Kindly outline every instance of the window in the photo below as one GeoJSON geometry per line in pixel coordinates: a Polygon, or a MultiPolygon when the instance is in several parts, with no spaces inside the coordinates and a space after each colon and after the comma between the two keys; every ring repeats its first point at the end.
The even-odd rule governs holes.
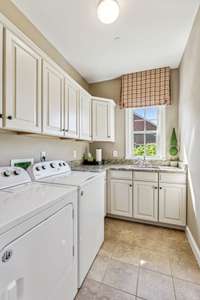
{"type": "Polygon", "coordinates": [[[145,157],[151,159],[163,159],[165,156],[165,120],[165,106],[152,106],[150,107],[139,108],[133,109],[127,109],[126,112],[126,158],[141,158],[145,157]]]}

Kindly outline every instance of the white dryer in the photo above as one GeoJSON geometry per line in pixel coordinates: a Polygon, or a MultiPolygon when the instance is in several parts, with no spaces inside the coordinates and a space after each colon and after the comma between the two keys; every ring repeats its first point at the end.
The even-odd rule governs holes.
{"type": "Polygon", "coordinates": [[[0,170],[0,300],[67,300],[73,300],[77,292],[77,253],[76,249],[77,241],[77,192],[75,188],[32,182],[27,172],[20,168],[6,167],[1,167],[0,170]]]}
{"type": "Polygon", "coordinates": [[[80,288],[104,240],[104,187],[105,173],[86,172],[76,171],[72,171],[69,165],[63,161],[50,161],[35,164],[34,166],[29,169],[30,174],[33,180],[54,184],[52,185],[58,184],[62,186],[76,186],[78,190],[78,285],[80,288]]]}

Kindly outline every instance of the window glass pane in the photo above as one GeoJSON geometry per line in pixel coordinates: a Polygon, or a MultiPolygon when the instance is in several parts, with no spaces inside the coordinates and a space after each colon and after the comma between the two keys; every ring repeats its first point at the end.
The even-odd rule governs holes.
{"type": "Polygon", "coordinates": [[[157,155],[157,144],[146,144],[146,156],[151,156],[152,157],[157,155]]]}
{"type": "Polygon", "coordinates": [[[143,156],[145,154],[144,147],[144,134],[134,134],[134,150],[133,152],[135,153],[132,153],[136,156],[143,156]]]}
{"type": "Polygon", "coordinates": [[[156,133],[152,133],[150,134],[146,134],[146,146],[145,148],[147,157],[148,156],[155,156],[157,153],[157,144],[156,133]]]}
{"type": "Polygon", "coordinates": [[[134,123],[134,131],[144,131],[144,120],[135,120],[134,123]]]}
{"type": "Polygon", "coordinates": [[[156,133],[149,133],[151,134],[146,134],[146,144],[148,144],[151,143],[149,144],[156,143],[156,133]]]}
{"type": "Polygon", "coordinates": [[[151,120],[153,121],[146,121],[146,130],[151,131],[156,131],[157,129],[157,121],[155,120],[151,120]]]}
{"type": "Polygon", "coordinates": [[[146,109],[146,120],[155,120],[157,119],[158,109],[157,107],[149,107],[147,108],[146,109]]]}
{"type": "Polygon", "coordinates": [[[146,108],[146,113],[145,117],[146,123],[146,130],[156,131],[157,129],[157,124],[158,112],[158,108],[156,107],[148,107],[150,108],[146,108]]]}
{"type": "Polygon", "coordinates": [[[139,144],[144,144],[144,134],[134,134],[134,144],[141,145],[139,144]]]}
{"type": "Polygon", "coordinates": [[[134,150],[133,152],[134,156],[144,156],[145,155],[144,146],[145,145],[135,145],[134,150]]]}
{"type": "Polygon", "coordinates": [[[144,118],[145,113],[145,109],[134,109],[134,114],[133,112],[134,116],[134,120],[143,120],[144,118]]]}

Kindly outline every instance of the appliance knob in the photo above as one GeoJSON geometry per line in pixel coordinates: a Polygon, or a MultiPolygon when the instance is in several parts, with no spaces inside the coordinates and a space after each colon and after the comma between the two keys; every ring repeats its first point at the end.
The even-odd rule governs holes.
{"type": "Polygon", "coordinates": [[[67,163],[63,162],[63,166],[66,166],[66,164],[67,163]]]}
{"type": "Polygon", "coordinates": [[[55,168],[55,164],[54,163],[50,163],[51,168],[55,168]]]}
{"type": "Polygon", "coordinates": [[[44,166],[43,164],[42,169],[45,170],[46,168],[45,164],[44,166]]]}
{"type": "Polygon", "coordinates": [[[36,171],[40,171],[40,167],[38,165],[36,168],[36,171]]]}
{"type": "Polygon", "coordinates": [[[16,175],[16,176],[21,174],[21,170],[17,169],[15,171],[14,169],[14,173],[13,171],[14,175],[16,175]]]}
{"type": "Polygon", "coordinates": [[[62,167],[62,163],[60,161],[59,166],[62,167]]]}
{"type": "Polygon", "coordinates": [[[11,174],[9,170],[5,170],[3,173],[3,174],[5,177],[9,177],[11,174]]]}
{"type": "Polygon", "coordinates": [[[13,254],[12,250],[6,250],[2,256],[1,259],[2,263],[7,263],[11,258],[13,254]]]}

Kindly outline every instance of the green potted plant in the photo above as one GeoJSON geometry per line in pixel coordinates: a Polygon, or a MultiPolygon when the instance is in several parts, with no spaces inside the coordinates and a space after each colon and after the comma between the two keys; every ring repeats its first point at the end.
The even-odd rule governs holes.
{"type": "Polygon", "coordinates": [[[176,167],[178,163],[178,145],[176,133],[175,128],[173,128],[171,137],[170,142],[169,155],[170,153],[170,162],[171,160],[170,164],[171,166],[176,167]]]}

